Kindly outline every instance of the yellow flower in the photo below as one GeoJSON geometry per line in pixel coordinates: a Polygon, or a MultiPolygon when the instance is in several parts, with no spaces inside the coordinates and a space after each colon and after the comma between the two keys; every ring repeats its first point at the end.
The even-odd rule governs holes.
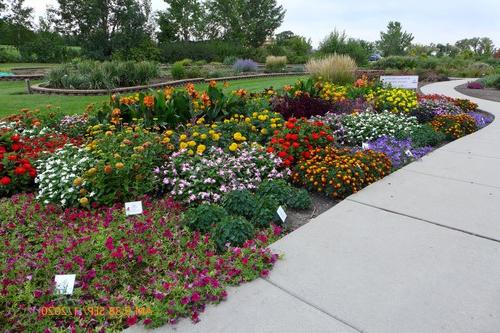
{"type": "Polygon", "coordinates": [[[167,130],[165,134],[168,136],[171,136],[175,133],[171,130],[167,130]]]}
{"type": "Polygon", "coordinates": [[[229,147],[229,150],[233,152],[237,150],[238,148],[238,144],[237,144],[233,142],[229,147]]]}
{"type": "Polygon", "coordinates": [[[79,201],[82,206],[85,206],[89,204],[89,202],[88,198],[84,197],[85,198],[81,198],[79,201]]]}
{"type": "Polygon", "coordinates": [[[188,152],[189,155],[194,155],[194,152],[191,148],[188,152]]]}
{"type": "Polygon", "coordinates": [[[201,154],[206,150],[206,146],[202,144],[201,144],[199,145],[198,145],[197,149],[197,153],[200,154],[201,154]]]}
{"type": "Polygon", "coordinates": [[[239,132],[235,132],[237,133],[234,133],[233,137],[234,139],[239,141],[242,136],[243,135],[239,132]]]}
{"type": "Polygon", "coordinates": [[[179,145],[179,148],[182,150],[187,148],[188,146],[189,145],[185,142],[181,142],[179,145]]]}
{"type": "Polygon", "coordinates": [[[266,135],[268,133],[266,128],[262,128],[261,130],[261,134],[266,135]]]}
{"type": "Polygon", "coordinates": [[[166,137],[161,141],[164,143],[169,143],[170,142],[170,138],[166,137]]]}
{"type": "Polygon", "coordinates": [[[74,186],[78,186],[82,185],[83,181],[80,177],[78,177],[74,179],[73,184],[74,186]]]}
{"type": "Polygon", "coordinates": [[[215,141],[218,141],[220,139],[220,135],[215,133],[215,134],[212,135],[212,139],[215,141]]]}
{"type": "Polygon", "coordinates": [[[187,139],[187,135],[183,134],[181,136],[180,134],[179,140],[181,141],[185,141],[187,139]]]}

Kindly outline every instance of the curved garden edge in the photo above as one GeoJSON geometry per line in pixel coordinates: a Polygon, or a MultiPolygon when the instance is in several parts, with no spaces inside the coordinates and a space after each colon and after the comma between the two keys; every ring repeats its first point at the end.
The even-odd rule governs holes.
{"type": "MultiPolygon", "coordinates": [[[[230,81],[243,80],[255,78],[275,77],[298,76],[307,75],[307,72],[290,72],[286,73],[278,73],[256,74],[235,76],[216,78],[197,78],[162,82],[154,84],[129,87],[114,88],[109,90],[105,89],[90,90],[68,89],[58,89],[45,87],[43,83],[32,85],[31,88],[32,93],[38,94],[55,95],[80,96],[86,96],[107,95],[117,93],[128,93],[144,91],[151,89],[157,89],[164,88],[169,86],[174,87],[182,86],[191,83],[208,83],[211,81],[221,82],[222,81],[230,81]]],[[[378,70],[359,70],[355,72],[357,77],[366,76],[369,78],[377,77],[384,74],[386,71],[378,70]]]]}
{"type": "Polygon", "coordinates": [[[43,83],[34,85],[31,88],[32,92],[39,94],[59,95],[82,96],[103,95],[107,95],[117,93],[128,93],[144,91],[151,89],[158,89],[168,87],[176,87],[185,85],[190,83],[194,84],[199,83],[207,83],[211,81],[229,81],[242,80],[254,78],[274,77],[285,76],[298,76],[306,74],[304,73],[292,73],[277,73],[261,74],[237,76],[217,78],[212,79],[198,78],[162,82],[154,84],[137,86],[116,88],[108,90],[106,89],[88,90],[46,88],[43,83]]]}

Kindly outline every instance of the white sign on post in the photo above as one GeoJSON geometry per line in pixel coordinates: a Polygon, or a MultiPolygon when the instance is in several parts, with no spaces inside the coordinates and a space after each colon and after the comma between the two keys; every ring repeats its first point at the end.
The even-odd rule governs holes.
{"type": "Polygon", "coordinates": [[[405,154],[409,157],[414,157],[413,152],[412,154],[411,149],[410,151],[409,149],[405,151],[405,154]]]}
{"type": "Polygon", "coordinates": [[[282,221],[284,223],[287,217],[287,215],[283,208],[281,207],[283,206],[280,206],[277,211],[277,213],[282,221]]]}
{"type": "Polygon", "coordinates": [[[363,150],[367,150],[370,149],[370,145],[367,143],[362,143],[362,148],[363,150]]]}
{"type": "Polygon", "coordinates": [[[56,292],[59,294],[67,295],[71,295],[73,292],[76,276],[75,274],[70,274],[68,275],[56,275],[55,278],[56,288],[56,292]]]}
{"type": "Polygon", "coordinates": [[[143,212],[142,201],[138,201],[136,202],[131,202],[125,203],[125,208],[126,216],[137,215],[142,214],[143,212]]]}
{"type": "Polygon", "coordinates": [[[380,79],[384,86],[389,84],[394,88],[413,89],[417,89],[418,87],[419,77],[417,76],[380,76],[380,79]]]}

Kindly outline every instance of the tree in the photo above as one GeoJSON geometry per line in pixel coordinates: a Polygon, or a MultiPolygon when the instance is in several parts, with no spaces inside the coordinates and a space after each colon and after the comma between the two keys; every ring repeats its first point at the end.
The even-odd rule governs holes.
{"type": "Polygon", "coordinates": [[[12,44],[19,49],[20,46],[23,42],[30,34],[33,27],[33,8],[24,6],[24,0],[12,0],[10,6],[10,12],[7,16],[7,21],[11,26],[14,32],[12,40],[12,44]]]}
{"type": "Polygon", "coordinates": [[[276,0],[207,0],[208,18],[214,30],[219,32],[217,36],[232,41],[239,42],[246,46],[255,47],[259,47],[265,42],[268,37],[272,36],[274,32],[283,22],[285,11],[282,6],[278,6],[276,0]]]}
{"type": "Polygon", "coordinates": [[[58,0],[59,7],[56,11],[57,17],[56,22],[61,32],[73,34],[81,45],[84,52],[92,58],[103,59],[109,58],[114,53],[119,52],[125,56],[142,41],[149,39],[147,31],[148,15],[146,6],[138,0],[58,0]]]}
{"type": "Polygon", "coordinates": [[[387,27],[387,32],[380,32],[380,39],[377,43],[378,48],[383,52],[384,56],[399,55],[405,55],[412,42],[414,38],[412,34],[402,30],[401,22],[390,21],[387,27]]]}
{"type": "Polygon", "coordinates": [[[200,1],[196,0],[164,0],[169,6],[167,10],[160,13],[158,21],[160,28],[159,41],[186,41],[199,40],[204,38],[205,34],[204,24],[206,15],[205,9],[200,1]]]}
{"type": "Polygon", "coordinates": [[[341,32],[334,30],[320,43],[318,51],[322,54],[344,54],[348,55],[355,60],[358,65],[366,64],[370,55],[374,50],[372,43],[362,40],[347,37],[345,31],[341,32]]]}

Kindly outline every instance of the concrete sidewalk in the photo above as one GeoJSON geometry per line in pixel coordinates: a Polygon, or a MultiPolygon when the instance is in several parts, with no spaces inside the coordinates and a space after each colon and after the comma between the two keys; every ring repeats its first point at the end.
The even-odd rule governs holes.
{"type": "MultiPolygon", "coordinates": [[[[495,121],[485,129],[449,144],[350,197],[304,226],[272,245],[273,250],[284,254],[267,279],[261,279],[229,291],[228,300],[220,305],[209,307],[196,326],[186,319],[174,327],[163,327],[152,332],[393,332],[397,333],[468,332],[500,333],[500,121],[495,121]]],[[[450,81],[423,86],[424,93],[437,93],[466,98],[453,89],[463,81],[450,81]]],[[[500,116],[500,103],[491,102],[469,98],[479,104],[481,109],[500,116]]],[[[126,332],[143,332],[137,326],[126,332]]]]}

